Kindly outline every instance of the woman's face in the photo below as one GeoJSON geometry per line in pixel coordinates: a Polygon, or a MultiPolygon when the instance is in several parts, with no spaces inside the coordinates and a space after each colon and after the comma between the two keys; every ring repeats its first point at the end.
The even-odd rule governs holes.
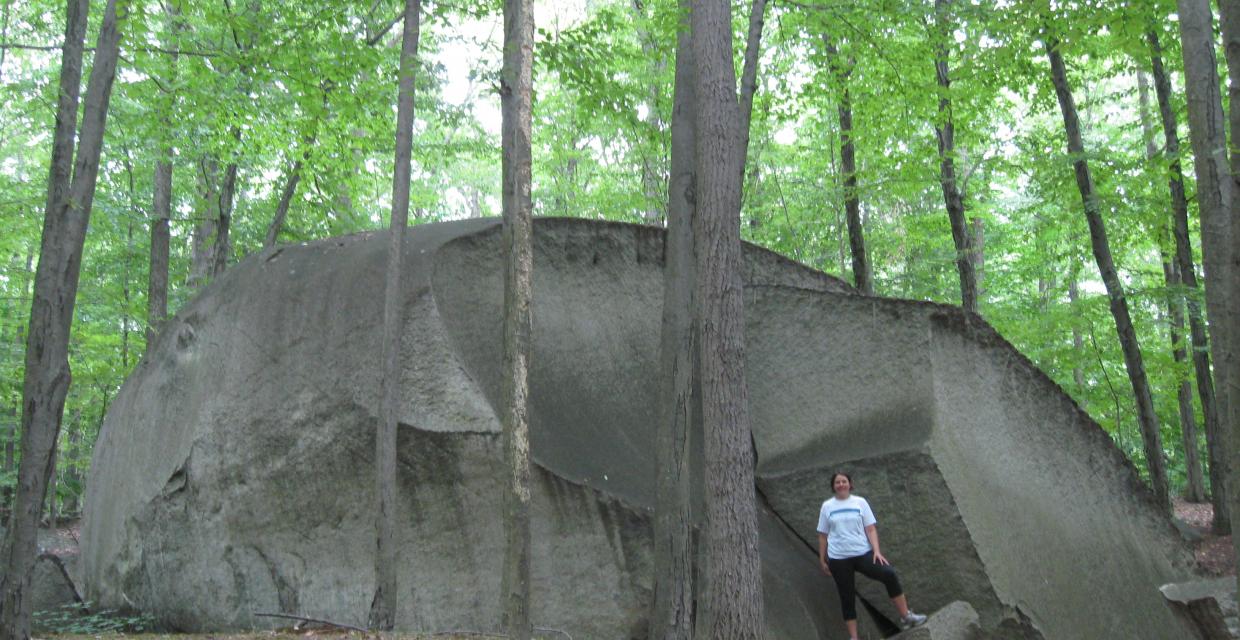
{"type": "Polygon", "coordinates": [[[851,484],[848,478],[841,474],[840,475],[836,475],[833,481],[833,489],[837,497],[844,498],[849,495],[851,488],[851,484]]]}

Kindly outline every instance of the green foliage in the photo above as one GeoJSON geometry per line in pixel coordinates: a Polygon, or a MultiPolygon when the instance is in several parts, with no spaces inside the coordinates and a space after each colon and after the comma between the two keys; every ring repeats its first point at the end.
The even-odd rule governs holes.
{"type": "MultiPolygon", "coordinates": [[[[1093,415],[1141,469],[1134,405],[1103,289],[1095,267],[1040,38],[1059,39],[1085,128],[1086,148],[1151,379],[1173,478],[1184,478],[1174,389],[1192,370],[1172,362],[1161,261],[1168,204],[1165,156],[1146,159],[1134,73],[1150,68],[1147,29],[1160,35],[1167,67],[1179,74],[1179,41],[1170,0],[1135,3],[1107,0],[995,4],[955,0],[938,27],[932,2],[861,0],[857,2],[771,3],[767,14],[745,183],[743,237],[843,278],[851,278],[839,164],[841,78],[827,67],[826,36],[854,66],[846,81],[853,107],[859,194],[878,293],[956,305],[959,293],[954,250],[942,199],[934,125],[945,122],[938,98],[949,97],[957,141],[956,163],[967,211],[984,238],[980,312],[1093,415]],[[948,52],[953,82],[945,92],[936,85],[933,59],[940,46],[948,52]]],[[[164,147],[174,150],[170,303],[173,312],[194,295],[195,243],[210,245],[220,172],[235,162],[239,178],[231,232],[233,261],[259,250],[284,186],[300,161],[300,182],[278,241],[301,242],[384,227],[390,204],[400,6],[398,0],[294,2],[170,0],[130,3],[70,346],[73,378],[60,445],[59,500],[79,498],[91,448],[108,404],[144,352],[154,165],[164,147]]],[[[534,200],[537,214],[660,223],[666,204],[678,9],[674,0],[588,0],[576,13],[557,6],[537,35],[534,119],[534,200]]],[[[502,32],[498,1],[425,4],[418,75],[412,201],[417,221],[499,214],[498,40],[502,32]]],[[[0,440],[16,430],[33,274],[38,257],[58,63],[56,51],[7,49],[0,71],[0,397],[0,440]]],[[[9,42],[49,46],[62,38],[63,6],[41,0],[5,4],[9,42]]],[[[738,70],[750,3],[735,2],[734,20],[738,70]]],[[[1183,95],[1173,100],[1187,150],[1183,95]]]]}
{"type": "Polygon", "coordinates": [[[123,634],[150,632],[154,627],[154,618],[148,614],[126,613],[111,609],[89,612],[89,603],[63,605],[51,611],[35,611],[33,625],[47,633],[82,635],[123,634]]]}

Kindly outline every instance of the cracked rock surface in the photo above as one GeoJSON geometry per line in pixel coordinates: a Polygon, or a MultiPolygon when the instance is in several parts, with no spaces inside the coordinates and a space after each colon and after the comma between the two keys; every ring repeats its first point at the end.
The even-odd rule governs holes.
{"type": "MultiPolygon", "coordinates": [[[[1188,577],[1191,554],[1107,435],[1056,386],[980,319],[943,305],[859,296],[842,282],[755,247],[746,246],[746,340],[769,638],[804,640],[844,637],[833,583],[817,571],[815,526],[832,470],[848,469],[877,513],[884,551],[898,567],[914,608],[931,612],[958,600],[969,603],[987,637],[1035,638],[1180,637],[1185,629],[1163,604],[1157,586],[1188,577]]],[[[202,632],[278,625],[254,612],[295,614],[363,624],[374,592],[373,448],[379,401],[379,356],[386,243],[381,232],[267,250],[232,267],[171,319],[116,398],[104,423],[92,464],[81,545],[85,597],[103,606],[140,608],[169,628],[202,632]]],[[[652,586],[651,532],[663,247],[662,229],[565,219],[538,219],[536,223],[530,407],[533,478],[533,620],[578,638],[643,638],[652,586]]],[[[399,452],[402,529],[397,625],[410,631],[495,630],[499,625],[502,459],[499,437],[502,279],[498,221],[475,220],[417,226],[407,231],[399,452]]],[[[876,638],[896,615],[881,590],[863,580],[862,632],[876,638]]]]}

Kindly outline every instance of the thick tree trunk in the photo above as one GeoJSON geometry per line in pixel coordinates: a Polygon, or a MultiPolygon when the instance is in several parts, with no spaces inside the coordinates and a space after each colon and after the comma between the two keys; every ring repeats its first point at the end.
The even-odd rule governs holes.
{"type": "MultiPolygon", "coordinates": [[[[1168,146],[1168,157],[1174,158],[1170,192],[1173,211],[1166,224],[1159,224],[1159,245],[1167,291],[1167,315],[1170,326],[1170,336],[1173,358],[1178,371],[1187,358],[1182,338],[1184,334],[1184,317],[1182,300],[1178,292],[1182,281],[1176,261],[1168,252],[1170,234],[1168,228],[1179,213],[1180,206],[1186,208],[1182,180],[1177,181],[1178,167],[1178,147],[1168,146]]],[[[1182,440],[1184,448],[1187,484],[1184,495],[1187,500],[1194,502],[1204,502],[1206,496],[1198,447],[1196,420],[1190,381],[1186,377],[1177,381],[1177,397],[1182,440]]],[[[1150,109],[1149,84],[1146,74],[1138,71],[1138,81],[1141,123],[1146,143],[1146,156],[1152,167],[1158,159],[1158,149],[1150,109]]],[[[1152,31],[1149,36],[1156,38],[1152,31]]]]}
{"type": "Polygon", "coordinates": [[[26,640],[30,634],[31,607],[30,586],[37,553],[37,528],[48,482],[53,471],[53,456],[70,381],[68,346],[85,236],[94,195],[109,100],[117,62],[120,34],[117,23],[115,0],[109,0],[105,6],[87,90],[71,182],[64,188],[65,166],[73,157],[72,130],[77,110],[76,90],[68,100],[66,86],[79,84],[87,9],[84,1],[70,0],[62,65],[61,95],[58,105],[47,206],[27,342],[23,396],[21,458],[12,527],[5,543],[6,564],[0,597],[0,640],[26,640]]]}
{"type": "Polygon", "coordinates": [[[869,296],[874,294],[872,275],[866,251],[863,226],[860,211],[855,153],[852,130],[852,115],[851,96],[848,85],[854,63],[850,60],[841,62],[839,52],[829,36],[824,36],[830,66],[840,85],[840,96],[838,110],[841,143],[840,153],[845,208],[855,287],[869,296]]]}
{"type": "Polygon", "coordinates": [[[1058,48],[1058,42],[1052,38],[1045,38],[1044,43],[1051,66],[1052,79],[1063,116],[1069,154],[1074,158],[1073,164],[1077,185],[1081,195],[1088,224],[1094,256],[1107,291],[1128,374],[1136,400],[1138,417],[1153,493],[1161,505],[1169,511],[1170,506],[1168,483],[1157,416],[1154,410],[1146,373],[1135,330],[1132,324],[1124,291],[1113,262],[1098,199],[1085,156],[1076,107],[1068,84],[1064,62],[1058,48]]]}
{"type": "Polygon", "coordinates": [[[954,125],[950,92],[949,54],[947,46],[951,24],[947,14],[950,0],[935,0],[936,25],[934,34],[936,79],[940,90],[938,109],[938,120],[935,127],[940,161],[940,180],[956,253],[956,262],[960,281],[962,308],[974,313],[978,312],[977,284],[974,269],[972,240],[966,217],[963,197],[956,183],[954,125]]]}
{"type": "Polygon", "coordinates": [[[756,78],[758,62],[761,50],[761,40],[764,24],[764,17],[767,0],[752,0],[740,85],[739,101],[740,127],[741,136],[739,169],[743,187],[743,179],[747,165],[754,97],[757,89],[756,78]]]}
{"type": "Polygon", "coordinates": [[[533,0],[504,0],[504,59],[501,79],[503,244],[505,261],[504,282],[504,336],[503,435],[507,478],[504,504],[505,546],[501,590],[503,601],[503,628],[508,636],[517,640],[529,640],[532,633],[530,602],[530,468],[528,406],[528,375],[531,350],[532,244],[532,64],[534,41],[533,0]]]}
{"type": "Polygon", "coordinates": [[[695,424],[700,428],[700,396],[695,387],[697,363],[697,335],[694,323],[695,258],[693,228],[695,213],[695,105],[693,49],[689,22],[690,0],[679,0],[681,18],[677,38],[673,105],[668,220],[664,253],[664,287],[660,350],[660,389],[656,452],[657,488],[654,528],[654,595],[648,636],[653,640],[690,640],[694,614],[692,546],[690,443],[695,424]]]}
{"type": "MultiPolygon", "coordinates": [[[[1226,217],[1217,225],[1227,233],[1218,260],[1223,264],[1223,313],[1218,315],[1211,314],[1211,319],[1224,326],[1222,348],[1216,351],[1215,364],[1221,374],[1215,377],[1228,400],[1225,413],[1220,414],[1222,430],[1229,445],[1227,449],[1230,468],[1228,475],[1229,504],[1231,513],[1240,512],[1240,478],[1236,474],[1240,467],[1240,350],[1237,346],[1240,342],[1240,212],[1236,208],[1235,194],[1240,192],[1240,150],[1231,147],[1229,159],[1231,191],[1233,195],[1231,206],[1224,210],[1226,217]]],[[[1229,102],[1232,106],[1229,116],[1230,137],[1233,143],[1240,139],[1240,38],[1240,0],[1220,0],[1219,4],[1225,55],[1230,78],[1229,87],[1229,102]]],[[[1240,552],[1240,541],[1233,536],[1233,547],[1240,552]]]]}
{"type": "Polygon", "coordinates": [[[420,0],[406,0],[398,78],[398,100],[392,204],[385,285],[382,355],[382,385],[381,416],[376,435],[376,520],[377,548],[375,558],[376,586],[369,615],[369,628],[391,632],[395,623],[397,599],[397,574],[400,560],[397,545],[397,530],[399,518],[397,439],[401,384],[401,334],[404,323],[404,299],[401,282],[404,239],[409,210],[412,144],[415,100],[415,79],[420,31],[420,0]]]}
{"type": "MultiPolygon", "coordinates": [[[[1218,452],[1230,452],[1232,445],[1229,430],[1225,425],[1231,402],[1225,381],[1227,367],[1220,359],[1227,350],[1229,337],[1224,320],[1235,279],[1230,275],[1226,259],[1231,240],[1229,217],[1233,215],[1233,189],[1229,174],[1226,134],[1215,52],[1213,19],[1209,0],[1177,0],[1185,76],[1185,88],[1191,143],[1197,180],[1197,200],[1201,216],[1202,264],[1207,277],[1204,284],[1210,347],[1215,363],[1215,403],[1218,427],[1212,444],[1209,430],[1210,418],[1207,414],[1207,444],[1218,452]]],[[[1211,458],[1211,480],[1215,503],[1225,505],[1227,509],[1215,509],[1214,530],[1220,533],[1231,533],[1231,488],[1229,479],[1232,467],[1229,453],[1223,453],[1211,458]],[[1227,494],[1220,500],[1219,492],[1227,494]]],[[[1176,221],[1177,256],[1188,241],[1187,225],[1182,229],[1176,221]]],[[[1181,257],[1181,276],[1187,282],[1193,271],[1185,268],[1181,257]]],[[[1199,373],[1199,393],[1203,387],[1199,373]]]]}
{"type": "Polygon", "coordinates": [[[704,475],[706,504],[705,561],[706,584],[704,604],[697,635],[718,640],[755,640],[765,636],[762,584],[757,545],[754,463],[745,378],[739,216],[741,190],[739,182],[739,109],[733,65],[730,8],[725,0],[696,0],[691,11],[693,52],[696,65],[696,204],[697,296],[705,470],[704,475]]]}

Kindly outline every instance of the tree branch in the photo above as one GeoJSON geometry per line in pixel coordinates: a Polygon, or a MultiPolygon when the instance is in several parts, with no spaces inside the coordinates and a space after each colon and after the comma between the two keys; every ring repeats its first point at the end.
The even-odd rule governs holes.
{"type": "MultiPolygon", "coordinates": [[[[133,50],[145,53],[155,53],[192,56],[208,58],[220,57],[227,54],[220,52],[209,52],[189,50],[168,49],[160,47],[134,47],[133,50]]],[[[45,51],[60,51],[64,45],[32,45],[20,43],[0,42],[0,50],[22,50],[45,51]]],[[[94,47],[85,47],[84,51],[94,53],[94,47]]]]}
{"type": "Polygon", "coordinates": [[[366,40],[367,45],[374,46],[404,17],[404,12],[403,10],[394,17],[381,29],[366,40]]]}
{"type": "Polygon", "coordinates": [[[267,617],[289,619],[332,626],[337,628],[360,632],[364,634],[369,633],[368,630],[355,626],[343,623],[339,623],[327,620],[287,614],[254,612],[252,615],[259,617],[267,617]]]}

